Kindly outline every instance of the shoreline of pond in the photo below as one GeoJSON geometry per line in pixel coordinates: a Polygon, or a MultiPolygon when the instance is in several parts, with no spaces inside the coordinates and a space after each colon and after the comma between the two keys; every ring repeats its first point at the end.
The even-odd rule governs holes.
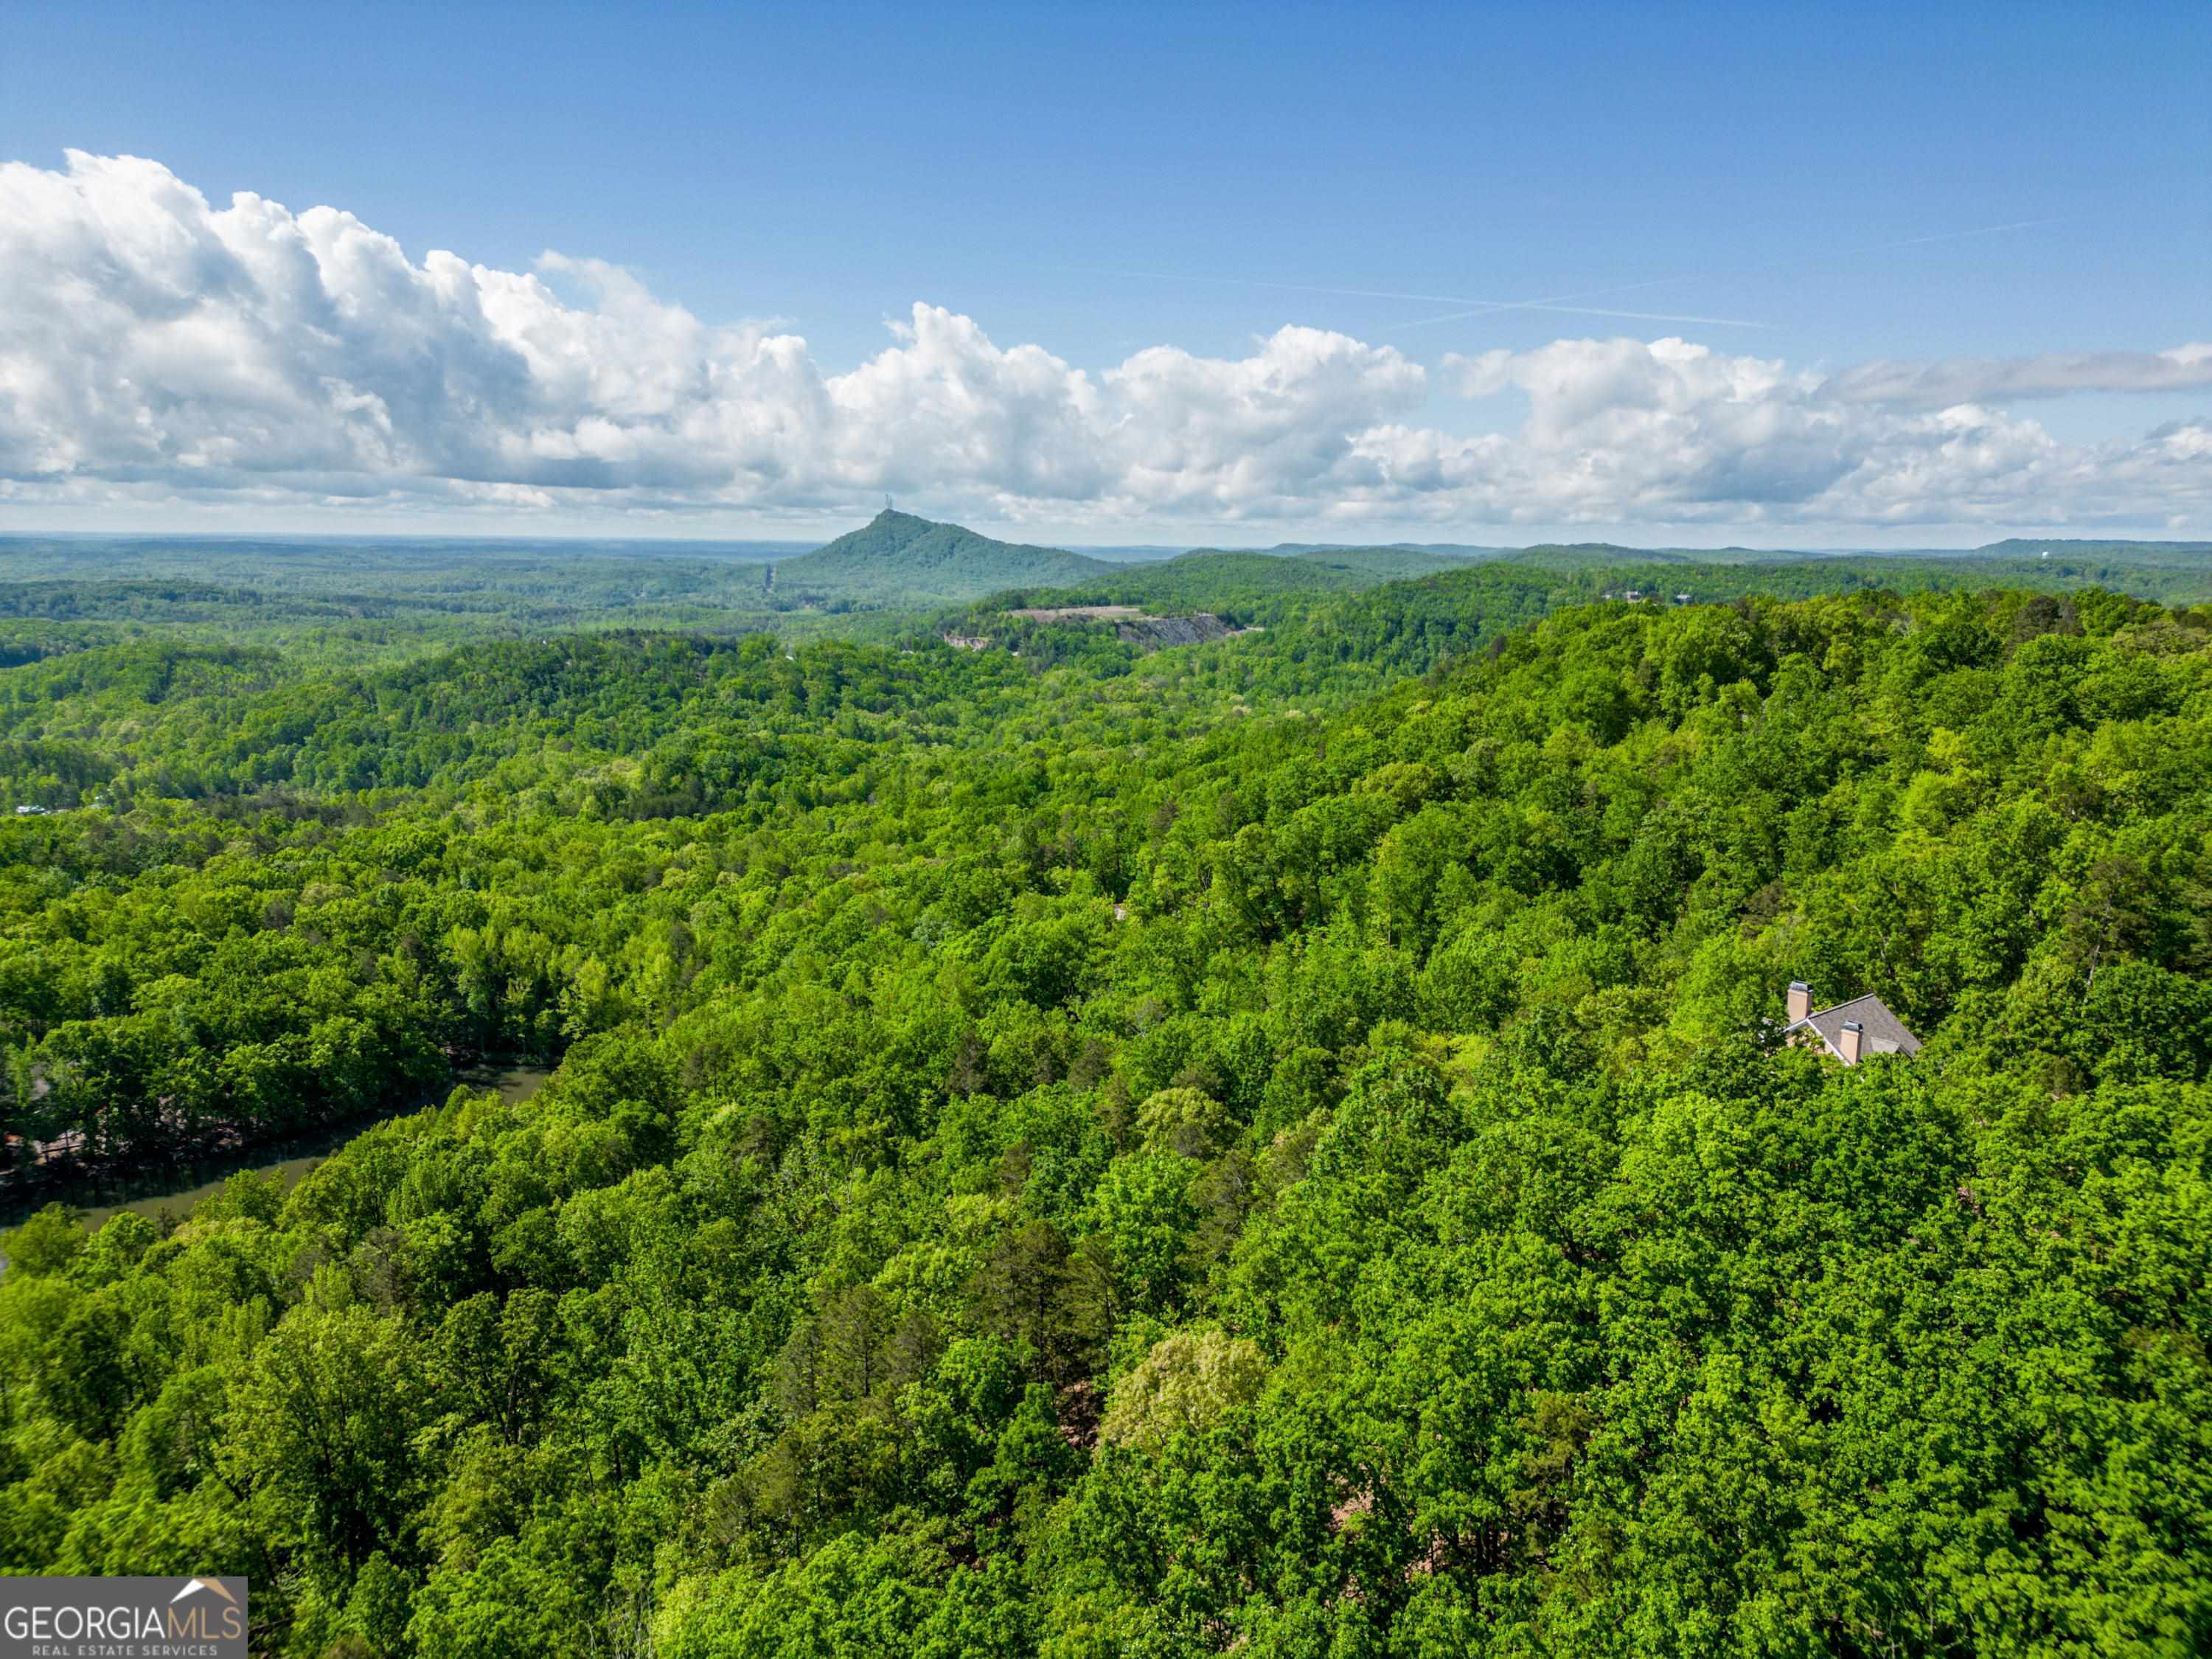
{"type": "MultiPolygon", "coordinates": [[[[0,1230],[15,1226],[50,1203],[59,1202],[78,1216],[88,1232],[95,1231],[116,1214],[130,1211],[158,1220],[165,1211],[181,1222],[203,1199],[217,1192],[230,1176],[243,1172],[277,1175],[288,1194],[307,1174],[356,1138],[406,1113],[386,1115],[329,1127],[283,1140],[175,1166],[156,1176],[104,1182],[88,1175],[35,1193],[11,1194],[0,1206],[0,1230]]],[[[530,1099],[553,1073],[550,1066],[517,1063],[502,1066],[487,1062],[454,1071],[451,1085],[495,1088],[509,1105],[530,1099]]]]}

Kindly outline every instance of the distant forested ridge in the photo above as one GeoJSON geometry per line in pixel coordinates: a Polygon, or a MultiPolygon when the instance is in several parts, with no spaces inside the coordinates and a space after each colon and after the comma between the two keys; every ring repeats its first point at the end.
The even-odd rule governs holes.
{"type": "Polygon", "coordinates": [[[2197,1654],[2212,1636],[2212,611],[2077,584],[1942,586],[1918,565],[1804,563],[1676,576],[1655,603],[1597,600],[1656,566],[1487,562],[1360,589],[1212,588],[1196,559],[971,602],[879,642],[605,631],[312,671],[206,635],[118,641],[0,669],[0,763],[58,810],[0,817],[0,1025],[10,1191],[33,1194],[38,1149],[121,1170],[316,1125],[384,1117],[290,1190],[243,1175],[186,1218],[120,1215],[90,1236],[57,1205],[0,1237],[0,1571],[249,1574],[261,1650],[301,1656],[1152,1656],[2197,1654]],[[1255,634],[1154,652],[1085,627],[1005,621],[1042,592],[1124,593],[1276,608],[1255,634]],[[1788,982],[1881,997],[1926,1044],[1847,1070],[1778,1041],[1788,982]],[[489,1053],[558,1062],[526,1103],[448,1084],[456,1063],[489,1053]],[[997,647],[956,651],[936,630],[996,616],[997,647]]]}
{"type": "Polygon", "coordinates": [[[601,632],[681,631],[727,638],[769,632],[789,642],[829,636],[889,643],[934,620],[941,635],[955,613],[1039,600],[1056,604],[1125,603],[1225,614],[1232,623],[1277,626],[1352,592],[1423,576],[1460,583],[1486,563],[1549,574],[1562,604],[1589,600],[1611,587],[1690,592],[1698,603],[1755,592],[1796,598],[1849,586],[2109,588],[2182,605],[2212,600],[2212,549],[2202,544],[2066,541],[2000,543],[1970,553],[1810,554],[1753,550],[1644,550],[1597,544],[1522,548],[1283,545],[1264,550],[1117,549],[1089,553],[1001,542],[963,527],[890,512],[828,544],[409,538],[0,538],[0,667],[116,644],[230,645],[275,652],[307,675],[397,663],[484,643],[601,632]]]}

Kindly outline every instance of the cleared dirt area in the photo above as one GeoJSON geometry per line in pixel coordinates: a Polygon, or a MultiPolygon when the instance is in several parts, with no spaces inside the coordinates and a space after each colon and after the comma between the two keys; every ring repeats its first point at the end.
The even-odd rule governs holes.
{"type": "Polygon", "coordinates": [[[1056,608],[1028,608],[1014,610],[1006,614],[1044,623],[1096,620],[1149,619],[1139,607],[1114,605],[1056,608]]]}

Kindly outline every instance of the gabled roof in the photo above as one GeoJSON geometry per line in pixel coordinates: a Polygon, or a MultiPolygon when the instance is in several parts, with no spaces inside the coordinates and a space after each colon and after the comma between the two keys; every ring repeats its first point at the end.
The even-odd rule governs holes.
{"type": "Polygon", "coordinates": [[[1922,1044],[1877,996],[1869,994],[1811,1013],[1786,1028],[1785,1034],[1809,1028],[1832,1050],[1840,1054],[1842,1029],[1846,1022],[1856,1021],[1862,1027],[1861,1058],[1875,1054],[1901,1053],[1908,1056],[1918,1054],[1922,1044]]]}

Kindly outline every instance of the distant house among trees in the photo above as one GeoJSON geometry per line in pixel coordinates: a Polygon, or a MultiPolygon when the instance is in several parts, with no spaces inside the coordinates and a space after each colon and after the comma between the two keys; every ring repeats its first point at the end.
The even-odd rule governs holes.
{"type": "Polygon", "coordinates": [[[1855,1066],[1869,1056],[1882,1054],[1917,1054],[1922,1044],[1880,998],[1869,994],[1820,1010],[1813,1009],[1811,988],[1804,981],[1793,981],[1788,989],[1786,1042],[1820,1047],[1846,1066],[1855,1066]]]}

